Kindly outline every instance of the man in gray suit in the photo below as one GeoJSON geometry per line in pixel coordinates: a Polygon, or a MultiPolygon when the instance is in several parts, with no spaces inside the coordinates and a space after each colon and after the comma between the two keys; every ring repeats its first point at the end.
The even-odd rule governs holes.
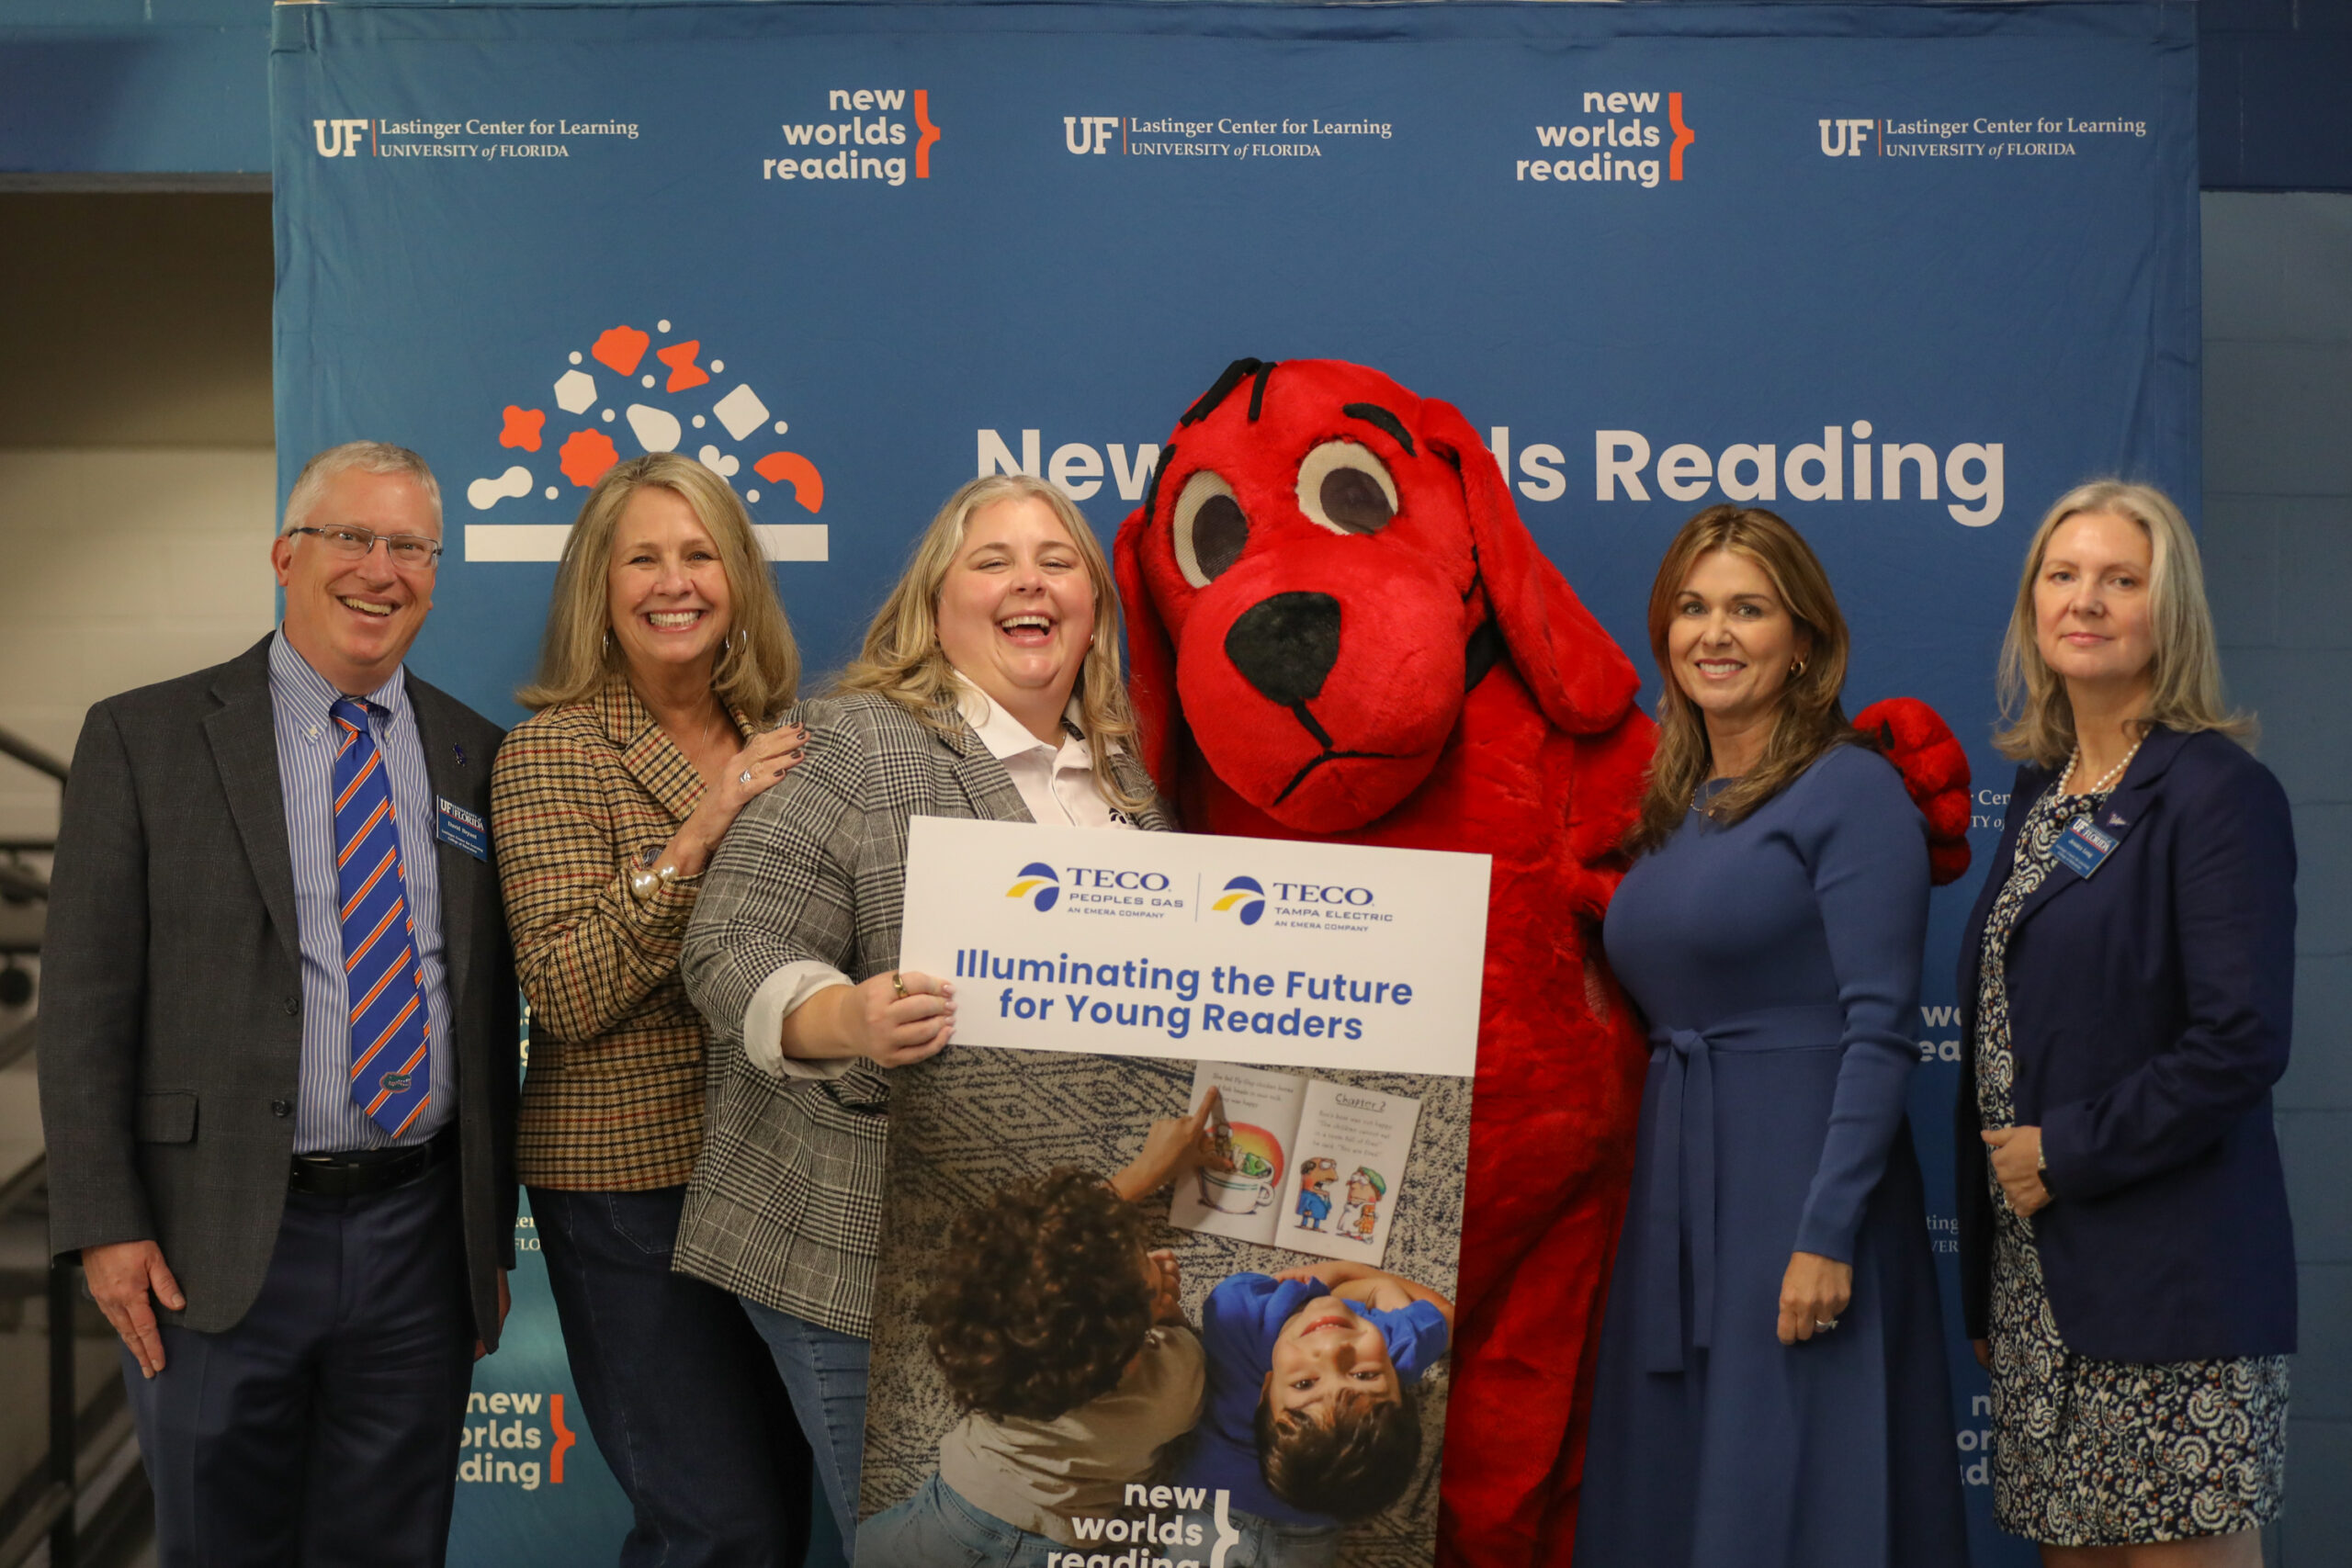
{"type": "Polygon", "coordinates": [[[401,667],[431,604],[442,537],[437,488],[422,459],[400,447],[357,442],[319,454],[296,482],[271,556],[287,605],[278,631],[236,660],[99,703],[85,720],[65,795],[46,937],[40,1059],[54,1250],[81,1257],[93,1295],[119,1332],[166,1563],[438,1563],[444,1559],[471,1359],[497,1344],[513,1256],[517,993],[485,822],[499,729],[401,667]]]}

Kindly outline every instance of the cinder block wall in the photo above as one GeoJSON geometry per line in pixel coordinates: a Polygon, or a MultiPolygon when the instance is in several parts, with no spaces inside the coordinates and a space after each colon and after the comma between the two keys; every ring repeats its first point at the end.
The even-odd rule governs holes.
{"type": "Polygon", "coordinates": [[[2300,860],[2298,985],[2292,1064],[2276,1099],[2300,1256],[2301,1352],[2293,1363],[2288,1514],[2271,1549],[2281,1568],[2338,1568],[2352,1561],[2352,1039],[2346,1039],[2352,1014],[2352,194],[2207,192],[2202,198],[2204,275],[2204,552],[2231,694],[2263,719],[2260,755],[2279,776],[2293,807],[2300,860]]]}
{"type": "MultiPolygon", "coordinates": [[[[0,194],[0,296],[17,303],[0,394],[0,723],[61,756],[69,756],[86,707],[107,694],[217,661],[250,644],[272,625],[276,600],[266,552],[274,524],[276,481],[270,397],[270,290],[274,275],[267,196],[0,194]]],[[[48,778],[0,759],[0,838],[48,838],[55,831],[57,790],[48,778]]]]}

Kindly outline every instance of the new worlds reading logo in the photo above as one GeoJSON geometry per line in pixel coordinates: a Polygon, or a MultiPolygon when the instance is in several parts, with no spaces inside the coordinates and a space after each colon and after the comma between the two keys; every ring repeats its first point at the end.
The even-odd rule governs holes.
{"type": "Polygon", "coordinates": [[[1256,879],[1246,874],[1230,877],[1212,905],[1213,912],[1232,913],[1243,926],[1254,926],[1261,918],[1265,909],[1264,888],[1256,879]]]}
{"type": "Polygon", "coordinates": [[[1540,150],[1585,150],[1584,157],[1543,154],[1516,161],[1516,181],[1593,184],[1623,183],[1655,190],[1663,175],[1668,182],[1683,181],[1685,152],[1698,139],[1685,118],[1683,93],[1651,91],[1586,91],[1582,96],[1583,121],[1534,127],[1540,150]],[[1666,124],[1657,121],[1663,96],[1666,124]]]}
{"type": "Polygon", "coordinates": [[[1040,913],[1051,910],[1059,899],[1061,890],[1057,874],[1053,868],[1042,863],[1032,862],[1023,867],[1006,894],[1008,897],[1027,899],[1040,913]]]}
{"type": "Polygon", "coordinates": [[[942,128],[931,118],[928,89],[837,88],[827,91],[826,113],[846,117],[779,125],[788,154],[762,160],[762,177],[767,180],[876,181],[892,187],[904,186],[909,175],[909,121],[904,117],[911,96],[912,174],[916,180],[930,179],[932,149],[942,138],[942,128]]]}

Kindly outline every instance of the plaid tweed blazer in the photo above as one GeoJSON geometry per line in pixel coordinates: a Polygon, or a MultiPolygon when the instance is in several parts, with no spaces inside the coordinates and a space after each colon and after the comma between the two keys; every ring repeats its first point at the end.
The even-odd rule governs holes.
{"type": "MultiPolygon", "coordinates": [[[[820,960],[859,982],[897,966],[910,818],[916,816],[1033,821],[1008,773],[966,724],[944,739],[885,696],[854,694],[804,704],[795,716],[810,732],[805,761],[741,813],[712,863],[684,940],[686,990],[710,1023],[710,1110],[706,1142],[685,1200],[673,1263],[677,1269],[844,1334],[869,1334],[886,1160],[887,1072],[865,1060],[831,1080],[781,1077],[752,1063],[741,1045],[742,1017],[756,988],[786,963],[820,960]]],[[[1123,752],[1114,763],[1128,790],[1152,800],[1149,778],[1123,752]]],[[[1156,804],[1136,818],[1138,828],[1167,831],[1174,825],[1156,804]]]]}
{"type": "Polygon", "coordinates": [[[707,1032],[678,972],[680,944],[697,897],[695,883],[667,885],[640,905],[628,892],[628,870],[667,843],[704,797],[704,781],[624,679],[616,674],[594,698],[548,708],[517,727],[498,756],[492,788],[492,832],[520,980],[531,1006],[531,1052],[518,1129],[517,1173],[524,1183],[566,1190],[642,1190],[684,1184],[703,1139],[707,1032]]]}

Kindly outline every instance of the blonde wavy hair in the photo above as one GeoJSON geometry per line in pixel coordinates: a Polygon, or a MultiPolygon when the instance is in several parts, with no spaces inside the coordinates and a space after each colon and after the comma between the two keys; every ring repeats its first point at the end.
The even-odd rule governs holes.
{"type": "Polygon", "coordinates": [[[1098,539],[1072,502],[1057,488],[1026,474],[998,474],[969,480],[947,499],[912,549],[907,566],[869,626],[861,652],[837,679],[836,691],[877,693],[898,704],[935,733],[949,737],[963,728],[956,675],[938,641],[937,602],[971,517],[982,508],[1004,500],[1033,499],[1047,506],[1060,522],[1083,563],[1094,596],[1093,634],[1075,686],[1096,786],[1105,799],[1132,815],[1151,803],[1126,789],[1110,764],[1114,741],[1133,747],[1136,725],[1128,701],[1119,650],[1119,602],[1109,565],[1098,539]]]}
{"type": "Polygon", "coordinates": [[[1780,689],[1778,712],[1758,766],[1712,798],[1706,815],[1725,825],[1740,822],[1791,784],[1821,755],[1838,744],[1871,744],[1848,721],[1840,702],[1849,648],[1849,635],[1826,572],[1801,534],[1774,513],[1719,503],[1691,517],[1671,542],[1654,582],[1647,619],[1651,649],[1661,675],[1656,748],[1638,818],[1623,841],[1628,852],[1643,853],[1663,845],[1680,825],[1713,763],[1702,716],[1683,692],[1668,654],[1668,636],[1683,585],[1700,558],[1717,550],[1734,551],[1763,570],[1791,616],[1813,639],[1803,668],[1780,689]]]}
{"type": "Polygon", "coordinates": [[[2218,731],[2251,748],[2258,729],[2254,716],[2232,709],[2226,702],[2199,549],[2185,517],[2171,498],[2153,487],[2108,478],[2080,485],[2057,500],[2031,536],[1997,671],[2002,726],[1993,739],[2005,756],[2051,768],[2064,764],[2075,745],[2074,716],[2064,680],[2042,660],[2036,637],[2034,591],[2052,536],[2061,525],[2076,514],[2108,512],[2140,525],[2151,543],[2149,608],[2154,651],[2148,707],[2136,722],[2142,732],[2157,724],[2179,732],[2218,731]]]}
{"type": "Polygon", "coordinates": [[[626,676],[625,656],[610,635],[608,581],[615,536],[629,499],[639,490],[653,487],[668,490],[687,502],[716,547],[729,589],[729,629],[713,668],[712,689],[722,704],[761,723],[773,720],[796,701],[802,663],[789,624],[741,501],[723,479],[700,463],[673,453],[652,453],[615,466],[596,483],[567,537],[550,601],[537,674],[516,693],[516,702],[533,710],[590,699],[616,676],[626,676]]]}

